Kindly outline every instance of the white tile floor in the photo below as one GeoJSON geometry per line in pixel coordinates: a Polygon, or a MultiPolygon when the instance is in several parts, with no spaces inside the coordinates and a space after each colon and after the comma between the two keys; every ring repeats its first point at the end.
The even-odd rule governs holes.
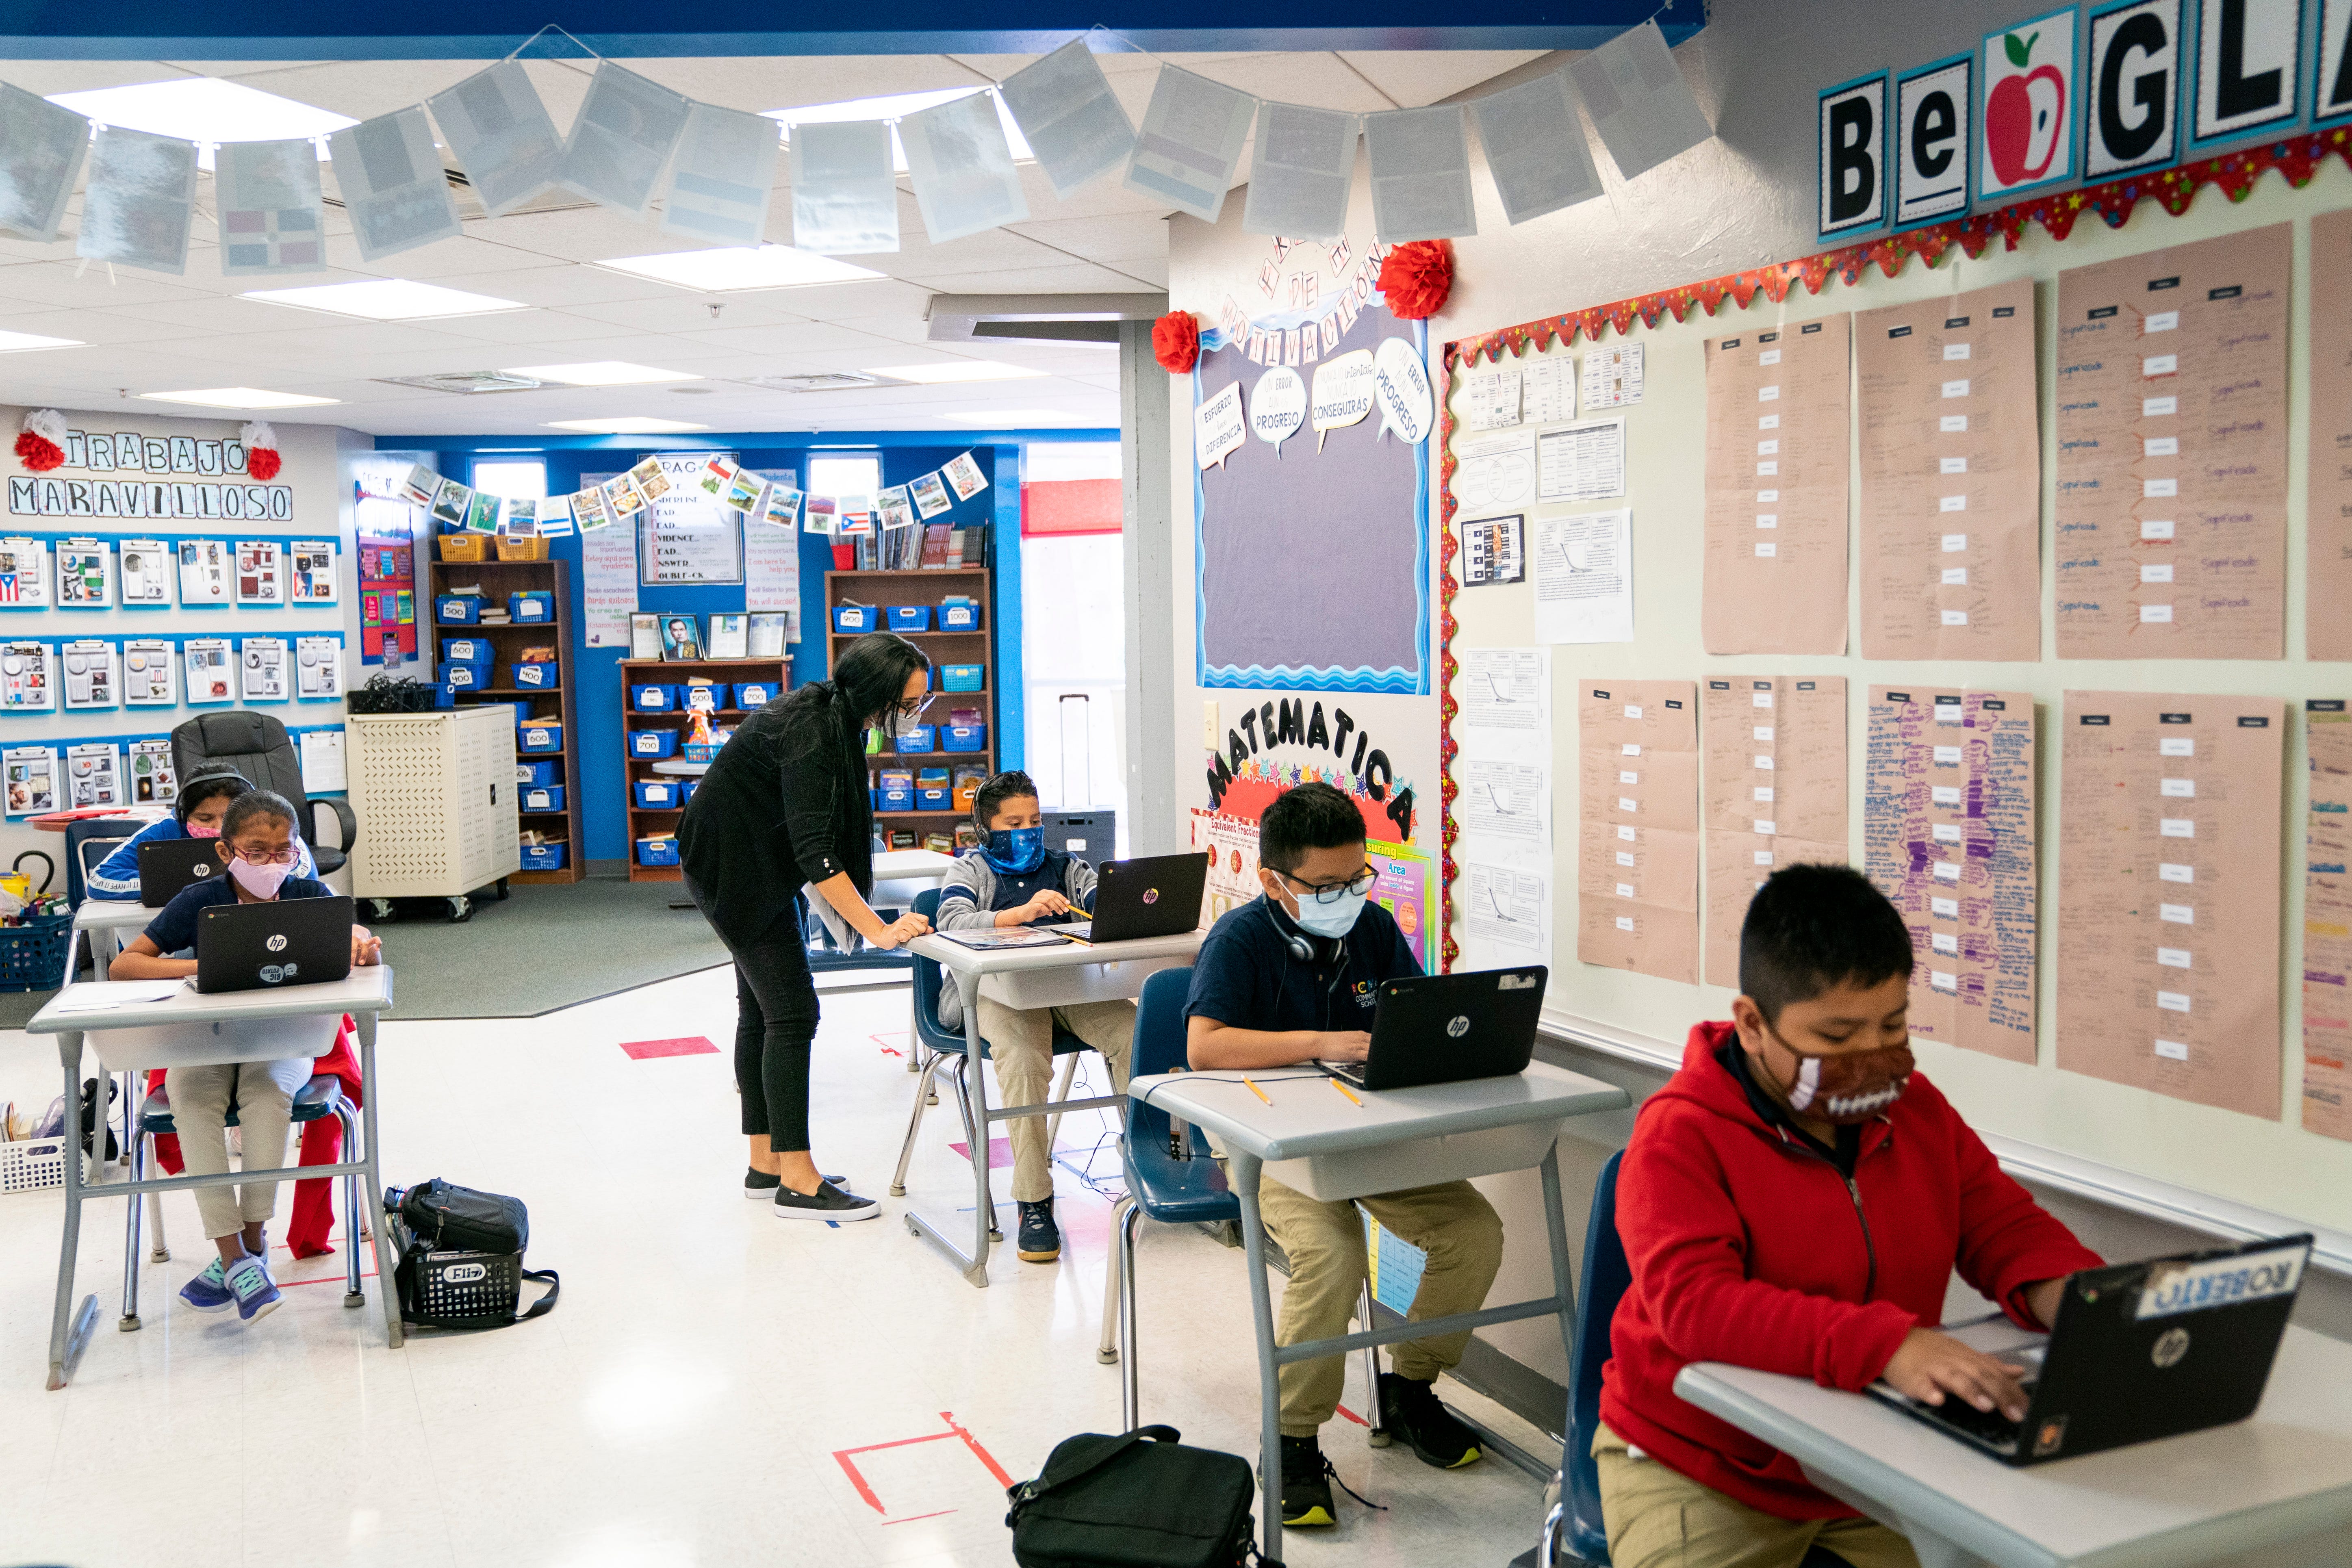
{"type": "MultiPolygon", "coordinates": [[[[378,1312],[342,1308],[341,1256],[280,1266],[288,1303],[252,1327],[187,1311],[173,1295],[205,1257],[189,1197],[166,1200],[173,1260],[146,1268],[142,1332],[115,1331],[122,1241],[119,1204],[95,1205],[84,1226],[80,1288],[100,1292],[101,1321],[68,1391],[42,1388],[60,1202],[50,1194],[0,1198],[0,1562],[59,1563],[513,1565],[581,1568],[1009,1563],[1001,1479],[1033,1476],[1060,1437],[1118,1426],[1118,1369],[1095,1362],[1109,1201],[1062,1173],[1063,1261],[1034,1267],[999,1252],[989,1289],[974,1289],[896,1217],[908,1203],[941,1214],[971,1201],[950,1100],[931,1114],[906,1200],[884,1199],[884,1218],[838,1229],[781,1223],[739,1194],[743,1159],[731,1079],[732,979],[713,970],[535,1019],[387,1024],[382,1044],[384,1171],[394,1183],[436,1176],[523,1197],[533,1219],[530,1263],[562,1272],[562,1304],[541,1322],[386,1351],[378,1312]],[[620,1041],[706,1035],[720,1053],[632,1061],[620,1041]]],[[[1374,1452],[1344,1418],[1325,1432],[1342,1478],[1389,1512],[1342,1502],[1341,1528],[1286,1537],[1291,1563],[1503,1565],[1533,1542],[1540,1507],[1537,1483],[1498,1461],[1438,1473],[1399,1447],[1374,1452]]],[[[1241,1257],[1201,1233],[1145,1225],[1139,1256],[1144,1415],[1210,1447],[1254,1454],[1257,1406],[1241,1257]]],[[[915,1081],[904,1070],[906,994],[896,989],[829,995],[816,1058],[814,1126],[820,1160],[877,1195],[886,1190],[915,1081]]],[[[9,1081],[53,1082],[49,1042],[0,1034],[9,1081]]],[[[1061,1142],[1080,1162],[1103,1124],[1073,1115],[1061,1142]]],[[[1470,1395],[1460,1399],[1531,1446],[1539,1439],[1470,1395]]],[[[1365,1407],[1352,1363],[1346,1406],[1365,1407]]]]}

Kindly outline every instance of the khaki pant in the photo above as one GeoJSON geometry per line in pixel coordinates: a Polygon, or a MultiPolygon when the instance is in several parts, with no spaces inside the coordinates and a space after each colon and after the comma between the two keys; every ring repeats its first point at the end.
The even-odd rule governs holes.
{"type": "MultiPolygon", "coordinates": [[[[1427,1252],[1427,1262],[1407,1319],[1418,1321],[1477,1310],[1483,1304],[1502,1259],[1502,1224],[1492,1205],[1466,1180],[1334,1203],[1317,1200],[1269,1178],[1262,1180],[1259,1205],[1265,1227],[1288,1256],[1291,1275],[1277,1314],[1276,1342],[1284,1345],[1345,1334],[1366,1276],[1367,1252],[1360,1204],[1391,1234],[1427,1252]]],[[[1311,1436],[1334,1415],[1345,1379],[1343,1356],[1285,1364],[1279,1371],[1281,1431],[1287,1436],[1311,1436]]],[[[1471,1335],[1463,1332],[1391,1345],[1391,1368],[1404,1377],[1426,1382],[1458,1364],[1471,1335]]]]}
{"type": "MultiPolygon", "coordinates": [[[[1098,1051],[1109,1064],[1112,1094],[1125,1093],[1136,1009],[1131,1002],[1117,1001],[1035,1009],[1013,1009],[982,994],[978,1003],[981,1032],[988,1044],[1004,1108],[1042,1104],[1048,1100],[1054,1068],[1052,1043],[1055,1023],[1098,1051]]],[[[1013,1197],[1018,1202],[1035,1202],[1054,1196],[1047,1117],[1022,1118],[1007,1123],[1014,1164],[1013,1197]]]]}
{"type": "Polygon", "coordinates": [[[1888,1527],[1866,1519],[1790,1521],[1749,1507],[1654,1459],[1631,1458],[1626,1441],[1603,1425],[1592,1442],[1611,1558],[1614,1568],[1797,1568],[1815,1543],[1857,1568],[1918,1568],[1918,1561],[1908,1541],[1888,1527]]]}
{"type": "MultiPolygon", "coordinates": [[[[226,1174],[230,1169],[225,1133],[226,1110],[234,1090],[247,1166],[260,1170],[285,1166],[292,1095],[311,1078],[315,1062],[309,1058],[171,1068],[165,1083],[187,1174],[226,1174]]],[[[277,1181],[195,1188],[194,1194],[207,1239],[216,1239],[272,1217],[277,1181]]]]}

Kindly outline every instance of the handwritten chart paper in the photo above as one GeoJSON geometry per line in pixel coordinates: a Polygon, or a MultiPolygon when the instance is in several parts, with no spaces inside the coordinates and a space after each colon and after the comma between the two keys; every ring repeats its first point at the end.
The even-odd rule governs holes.
{"type": "Polygon", "coordinates": [[[2284,706],[2278,698],[2069,691],[2065,697],[2062,753],[2058,1067],[2189,1100],[2269,1119],[2279,1116],[2280,847],[2284,706]]]}
{"type": "Polygon", "coordinates": [[[1783,329],[1712,340],[1706,344],[1706,443],[1703,632],[1706,652],[1843,655],[1846,647],[1850,318],[1842,315],[1783,329]]]}
{"type": "Polygon", "coordinates": [[[1580,681],[1580,961],[1694,984],[1698,980],[1697,865],[1699,851],[1697,726],[1692,681],[1580,681]]]}
{"type": "Polygon", "coordinates": [[[2286,395],[2290,226],[2282,224],[2060,273],[2058,298],[2055,544],[2057,652],[2063,658],[2283,658],[2287,480],[2286,395]]]}
{"type": "Polygon", "coordinates": [[[2026,1063],[2034,1061],[2036,898],[2034,708],[2030,694],[1874,686],[1870,691],[1864,812],[1865,869],[1901,913],[1912,935],[1916,964],[1909,999],[1913,1035],[2026,1063]]]}
{"type": "Polygon", "coordinates": [[[1861,436],[1862,654],[1867,658],[1967,658],[2032,661],[2040,658],[2040,458],[2032,283],[2022,279],[2000,287],[1859,314],[1855,318],[1861,436]]]}
{"type": "Polygon", "coordinates": [[[2352,312],[2341,308],[2352,286],[2352,208],[2317,216],[2311,220],[2308,288],[2312,300],[2337,302],[2311,311],[2308,340],[2310,359],[2306,635],[2308,658],[2327,660],[2352,660],[2352,616],[2344,612],[2352,603],[2352,312]]]}
{"type": "Polygon", "coordinates": [[[1753,892],[1780,867],[1805,862],[1843,864],[1849,861],[1845,679],[1782,677],[1709,679],[1702,695],[1705,741],[1706,973],[1707,983],[1737,987],[1739,932],[1753,892]]]}
{"type": "Polygon", "coordinates": [[[2304,1065],[2301,1123],[2306,1131],[2352,1141],[2352,716],[2343,700],[2314,700],[2305,703],[2310,787],[2305,837],[2303,975],[2304,1065]]]}

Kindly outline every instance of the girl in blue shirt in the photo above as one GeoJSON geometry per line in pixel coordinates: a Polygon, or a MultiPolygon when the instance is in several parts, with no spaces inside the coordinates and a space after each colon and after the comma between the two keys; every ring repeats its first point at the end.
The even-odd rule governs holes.
{"type": "MultiPolygon", "coordinates": [[[[139,850],[143,844],[187,838],[217,838],[230,803],[254,787],[236,772],[217,768],[184,781],[174,800],[172,816],[154,820],[116,848],[86,879],[89,898],[131,902],[140,899],[139,850]]],[[[316,866],[309,847],[298,835],[295,841],[299,855],[292,875],[308,879],[317,878],[316,866]]]]}

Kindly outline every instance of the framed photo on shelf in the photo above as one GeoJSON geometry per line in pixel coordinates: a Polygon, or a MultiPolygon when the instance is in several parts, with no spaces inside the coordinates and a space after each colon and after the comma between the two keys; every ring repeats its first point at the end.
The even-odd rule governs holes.
{"type": "Polygon", "coordinates": [[[717,659],[739,659],[748,657],[748,637],[747,616],[742,613],[713,613],[709,618],[709,658],[717,659]]]}
{"type": "Polygon", "coordinates": [[[690,614],[659,616],[662,658],[670,661],[698,661],[703,658],[700,636],[696,618],[690,614]]]}
{"type": "Polygon", "coordinates": [[[631,617],[631,635],[630,658],[636,659],[657,659],[665,657],[660,616],[650,613],[632,613],[631,617]]]}
{"type": "Polygon", "coordinates": [[[784,612],[760,612],[748,615],[747,657],[759,658],[782,657],[787,641],[787,629],[791,616],[784,612]]]}

